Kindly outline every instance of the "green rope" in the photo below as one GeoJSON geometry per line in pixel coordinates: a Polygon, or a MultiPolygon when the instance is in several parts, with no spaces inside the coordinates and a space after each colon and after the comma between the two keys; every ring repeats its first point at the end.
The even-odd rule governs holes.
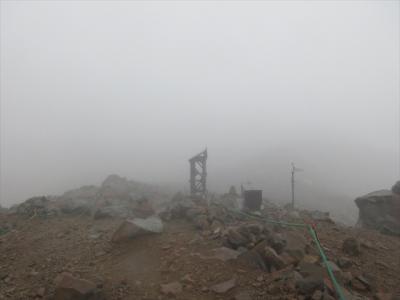
{"type": "Polygon", "coordinates": [[[266,218],[259,216],[239,211],[228,209],[230,211],[237,214],[257,219],[262,220],[268,223],[277,224],[286,226],[299,227],[307,228],[310,234],[317,246],[320,255],[326,268],[331,281],[333,285],[339,300],[346,300],[341,288],[328,262],[328,260],[324,252],[317,236],[316,232],[312,226],[308,224],[302,223],[293,223],[270,220],[266,218]]]}
{"type": "Polygon", "coordinates": [[[329,264],[326,256],[322,248],[318,238],[316,232],[312,227],[313,226],[308,225],[308,229],[313,239],[317,246],[320,255],[327,270],[329,276],[334,286],[336,293],[340,300],[345,300],[345,298],[341,288],[334,275],[330,265],[329,264]]]}

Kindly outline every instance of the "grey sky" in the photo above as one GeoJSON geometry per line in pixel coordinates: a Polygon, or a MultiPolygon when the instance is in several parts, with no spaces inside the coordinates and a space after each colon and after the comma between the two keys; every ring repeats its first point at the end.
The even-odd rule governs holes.
{"type": "Polygon", "coordinates": [[[334,188],[349,196],[391,186],[399,175],[399,1],[292,1],[258,1],[254,2],[226,1],[147,1],[1,1],[1,204],[8,205],[38,194],[60,193],[66,189],[86,184],[98,184],[107,174],[116,173],[141,181],[187,183],[188,167],[187,159],[207,146],[210,152],[209,166],[210,186],[216,188],[225,173],[235,183],[247,179],[227,173],[242,165],[253,166],[243,177],[259,174],[258,181],[264,180],[256,162],[260,157],[276,162],[277,174],[287,174],[291,160],[301,161],[309,171],[302,175],[307,182],[315,182],[312,171],[316,177],[328,166],[326,182],[329,186],[330,176],[336,177],[334,188]]]}

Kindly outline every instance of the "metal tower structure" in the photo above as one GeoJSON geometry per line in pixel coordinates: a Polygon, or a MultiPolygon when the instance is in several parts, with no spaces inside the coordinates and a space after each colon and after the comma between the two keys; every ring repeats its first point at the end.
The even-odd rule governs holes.
{"type": "Polygon", "coordinates": [[[204,198],[207,193],[206,182],[207,170],[206,166],[207,156],[207,148],[205,150],[189,159],[190,167],[190,186],[191,196],[195,197],[204,198]]]}

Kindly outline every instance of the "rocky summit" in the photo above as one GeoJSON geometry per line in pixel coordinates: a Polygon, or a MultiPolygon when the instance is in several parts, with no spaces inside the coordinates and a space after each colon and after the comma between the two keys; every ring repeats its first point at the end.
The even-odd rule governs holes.
{"type": "MultiPolygon", "coordinates": [[[[205,201],[199,201],[180,193],[169,196],[158,188],[132,182],[117,176],[109,176],[100,187],[83,187],[58,196],[32,198],[0,214],[0,299],[80,299],[84,300],[105,299],[286,299],[316,300],[337,299],[399,299],[400,240],[397,234],[382,234],[382,227],[373,227],[379,218],[362,205],[359,212],[364,226],[350,227],[335,223],[326,212],[290,209],[264,200],[260,211],[250,213],[240,208],[237,194],[215,195],[205,201]]],[[[392,192],[373,194],[355,201],[366,205],[389,205],[381,199],[393,200],[397,191],[397,185],[392,192]]],[[[380,215],[393,213],[385,208],[380,215]]]]}

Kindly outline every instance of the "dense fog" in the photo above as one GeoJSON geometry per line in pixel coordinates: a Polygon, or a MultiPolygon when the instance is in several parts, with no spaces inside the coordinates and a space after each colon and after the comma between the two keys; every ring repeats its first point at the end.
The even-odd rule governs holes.
{"type": "Polygon", "coordinates": [[[208,147],[208,185],[211,192],[226,191],[232,183],[238,187],[242,184],[263,188],[265,197],[285,202],[290,200],[290,175],[291,161],[305,170],[296,174],[297,198],[300,203],[320,206],[325,209],[355,207],[352,202],[355,197],[377,189],[390,188],[399,177],[399,1],[306,1],[245,1],[189,1],[117,1],[1,1],[1,206],[9,206],[35,195],[57,194],[85,184],[98,184],[109,174],[118,174],[134,180],[173,186],[180,190],[188,190],[189,158],[208,147]]]}

